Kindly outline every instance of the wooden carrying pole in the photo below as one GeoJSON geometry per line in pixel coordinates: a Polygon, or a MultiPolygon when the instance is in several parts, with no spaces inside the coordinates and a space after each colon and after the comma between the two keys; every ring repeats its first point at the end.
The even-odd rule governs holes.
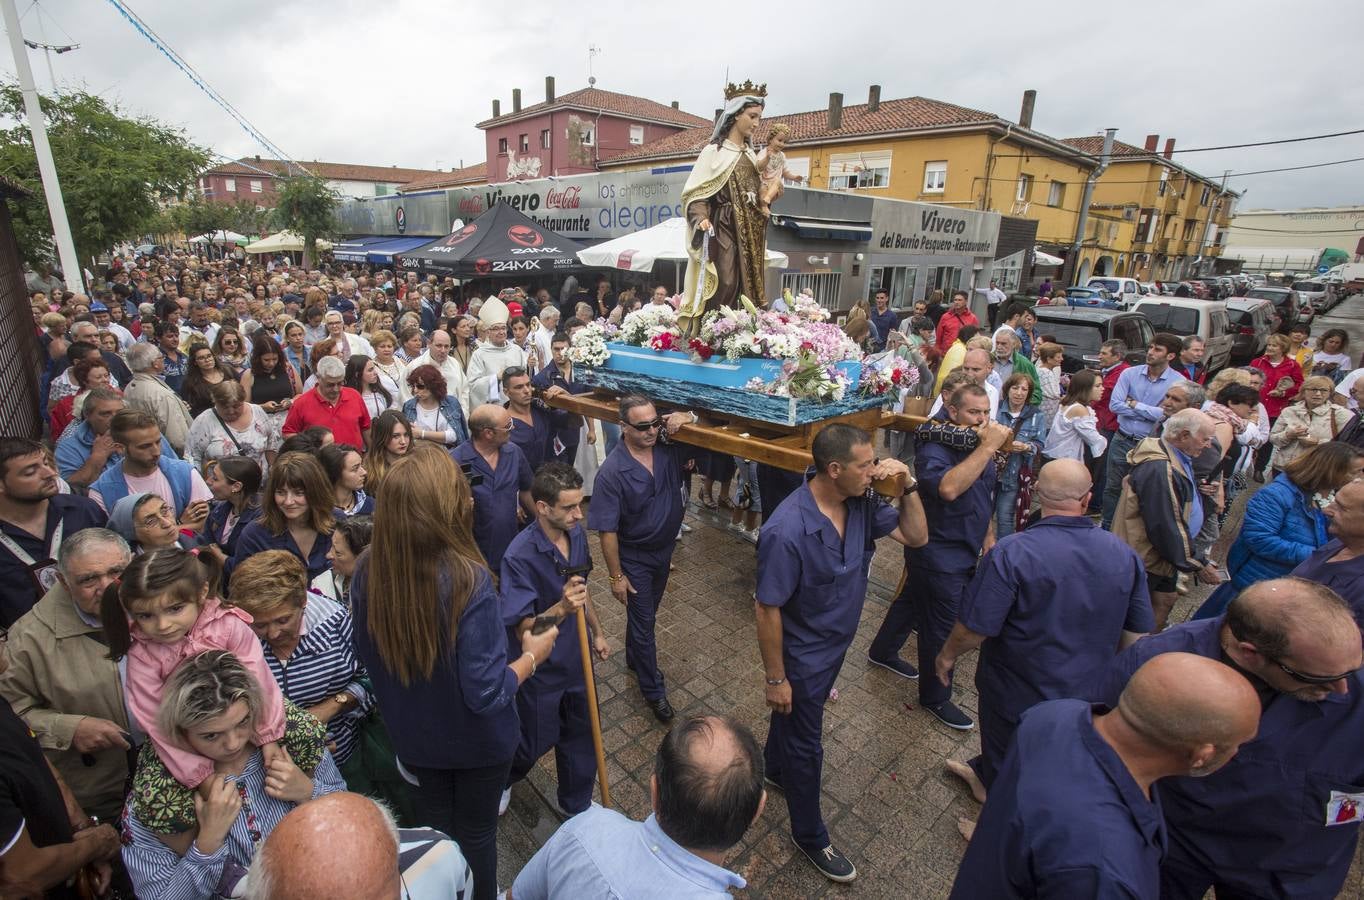
{"type": "Polygon", "coordinates": [[[580,607],[576,612],[577,629],[579,638],[591,729],[603,807],[611,807],[611,803],[603,741],[592,657],[585,611],[580,607]]]}

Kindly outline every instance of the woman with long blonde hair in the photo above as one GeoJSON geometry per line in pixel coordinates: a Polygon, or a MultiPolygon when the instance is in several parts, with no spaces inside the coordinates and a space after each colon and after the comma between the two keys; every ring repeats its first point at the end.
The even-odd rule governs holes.
{"type": "Polygon", "coordinates": [[[558,631],[554,627],[536,636],[527,629],[521,639],[522,655],[508,663],[506,634],[490,572],[472,534],[472,495],[466,479],[449,454],[430,444],[422,444],[394,462],[382,480],[382,502],[375,508],[373,542],[357,561],[350,585],[356,650],[369,673],[400,761],[421,783],[415,795],[420,820],[454,837],[474,872],[476,900],[496,897],[496,830],[500,799],[520,736],[514,698],[518,688],[548,656],[558,631]]]}

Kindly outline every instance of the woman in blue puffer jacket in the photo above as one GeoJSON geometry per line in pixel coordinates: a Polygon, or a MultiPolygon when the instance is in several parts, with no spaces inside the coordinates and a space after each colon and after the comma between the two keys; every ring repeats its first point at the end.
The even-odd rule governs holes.
{"type": "Polygon", "coordinates": [[[1333,441],[1318,445],[1286,465],[1283,471],[1249,500],[1240,532],[1229,553],[1228,564],[1231,580],[1220,585],[1194,615],[1195,620],[1220,616],[1231,600],[1247,587],[1258,582],[1285,576],[1328,540],[1325,519],[1321,511],[1338,488],[1360,476],[1364,469],[1364,457],[1357,448],[1341,442],[1333,441]]]}

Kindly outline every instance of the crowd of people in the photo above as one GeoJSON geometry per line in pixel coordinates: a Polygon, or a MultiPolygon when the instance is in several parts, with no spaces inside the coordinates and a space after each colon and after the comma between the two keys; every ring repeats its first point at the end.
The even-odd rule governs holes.
{"type": "Polygon", "coordinates": [[[1272,334],[1250,367],[1207,373],[1200,340],[1158,333],[1145,348],[1105,342],[1096,367],[1069,371],[1064,347],[992,284],[988,330],[962,290],[893,310],[885,290],[854,306],[843,327],[873,366],[904,360],[919,372],[892,405],[928,418],[915,432],[874,434],[842,423],[818,431],[804,476],[675,440],[708,414],[624,395],[611,423],[571,414],[556,399],[586,391],[567,350],[586,322],[673,300],[661,285],[645,298],[608,282],[491,291],[381,270],[169,256],[118,256],[90,296],[52,289],[32,293],[45,438],[0,436],[0,850],[0,894],[24,897],[498,897],[497,826],[516,785],[553,751],[561,827],[507,886],[512,898],[724,896],[745,882],[724,863],[775,790],[783,793],[794,845],[829,880],[853,881],[857,865],[837,847],[821,812],[824,712],[861,620],[877,540],[902,544],[905,576],[866,653],[869,663],[917,684],[919,707],[951,730],[980,730],[980,754],[947,766],[981,804],[954,896],[1263,896],[1330,897],[1346,877],[1364,814],[1364,769],[1352,742],[1364,720],[1360,623],[1364,621],[1364,385],[1342,332],[1272,334]],[[754,618],[770,716],[763,747],[742,722],[674,709],[660,659],[658,619],[690,502],[728,518],[733,540],[755,543],[754,618]],[[669,729],[657,747],[647,820],[638,823],[593,803],[598,764],[584,654],[607,660],[619,641],[645,710],[669,729]],[[626,618],[622,635],[607,635],[587,583],[595,561],[626,618]],[[976,650],[976,717],[955,702],[953,672],[976,650]],[[1168,624],[1193,579],[1216,588],[1188,624],[1168,624]],[[1241,492],[1251,492],[1242,520],[1228,513],[1241,492]],[[917,666],[900,653],[915,634],[917,666]],[[870,487],[903,485],[889,501],[870,487]]]}

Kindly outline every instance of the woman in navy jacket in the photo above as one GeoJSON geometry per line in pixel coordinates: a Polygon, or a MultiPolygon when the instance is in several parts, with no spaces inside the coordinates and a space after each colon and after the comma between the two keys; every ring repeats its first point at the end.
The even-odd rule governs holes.
{"type": "Polygon", "coordinates": [[[199,540],[201,545],[217,547],[221,551],[223,563],[234,556],[238,539],[244,529],[259,518],[261,513],[259,493],[263,478],[259,464],[245,456],[221,457],[208,464],[205,478],[214,498],[209,514],[202,528],[199,540]]]}
{"type": "Polygon", "coordinates": [[[1275,478],[1252,496],[1247,505],[1241,530],[1228,555],[1228,569],[1232,579],[1219,586],[1195,614],[1194,618],[1208,618],[1220,615],[1235,596],[1251,584],[1285,576],[1327,541],[1326,522],[1321,510],[1339,488],[1359,476],[1364,469],[1364,457],[1356,447],[1337,441],[1318,445],[1290,461],[1275,478]]]}
{"type": "Polygon", "coordinates": [[[383,503],[376,506],[373,542],[356,563],[351,590],[356,651],[368,671],[400,762],[421,784],[414,796],[420,821],[454,837],[474,872],[475,900],[492,900],[496,895],[496,832],[499,802],[520,736],[514,700],[517,689],[549,655],[559,630],[553,627],[539,635],[523,634],[520,657],[510,662],[497,596],[489,571],[472,535],[472,496],[466,480],[449,454],[429,444],[420,444],[392,465],[383,482],[383,503]]]}

